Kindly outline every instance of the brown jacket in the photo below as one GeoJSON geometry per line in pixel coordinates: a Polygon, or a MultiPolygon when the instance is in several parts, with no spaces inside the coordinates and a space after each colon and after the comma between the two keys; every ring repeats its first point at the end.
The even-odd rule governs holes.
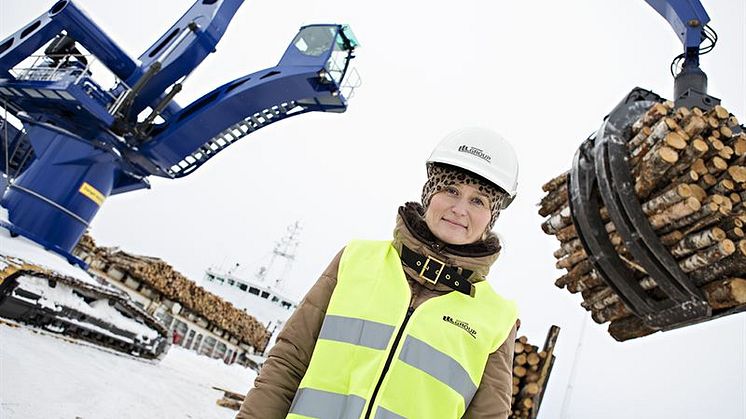
{"type": "MultiPolygon", "coordinates": [[[[240,409],[237,419],[280,419],[286,416],[299,384],[307,369],[331,296],[336,284],[339,263],[342,252],[340,251],[305,297],[279,334],[276,342],[240,409]]],[[[449,264],[473,270],[470,281],[475,282],[483,280],[493,262],[498,258],[500,247],[496,237],[491,236],[480,245],[450,246],[437,242],[421,220],[422,208],[417,204],[410,203],[400,209],[394,236],[393,246],[400,252],[402,243],[422,254],[435,256],[449,264]]],[[[463,418],[507,418],[510,412],[512,383],[512,362],[516,328],[515,325],[503,345],[490,355],[479,387],[463,418]]],[[[447,286],[440,284],[433,285],[420,278],[416,272],[404,266],[412,294],[411,307],[416,308],[424,301],[451,291],[447,286]]]]}

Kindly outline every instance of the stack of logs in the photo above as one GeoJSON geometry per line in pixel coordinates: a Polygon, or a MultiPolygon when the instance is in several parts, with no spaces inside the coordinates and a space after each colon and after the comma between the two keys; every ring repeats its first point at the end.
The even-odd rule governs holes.
{"type": "Polygon", "coordinates": [[[538,346],[530,345],[524,335],[515,340],[513,368],[512,407],[511,419],[532,419],[537,417],[539,409],[554,360],[553,350],[559,333],[559,327],[552,326],[547,336],[544,347],[540,352],[538,346]]]}
{"type": "Polygon", "coordinates": [[[132,255],[115,248],[97,247],[90,236],[84,235],[75,251],[82,251],[91,256],[95,263],[90,263],[100,271],[105,272],[111,268],[115,268],[125,273],[134,279],[146,284],[168,299],[175,301],[214,324],[230,333],[244,343],[252,346],[259,351],[263,351],[269,336],[269,332],[258,320],[219,297],[207,291],[175,270],[167,263],[157,258],[142,256],[132,255]]]}
{"type": "Polygon", "coordinates": [[[212,388],[215,390],[223,392],[223,396],[215,402],[216,404],[222,407],[237,411],[240,410],[240,407],[243,402],[245,395],[238,393],[218,387],[214,386],[212,388]]]}
{"type": "MultiPolygon", "coordinates": [[[[746,135],[735,117],[720,105],[705,113],[699,109],[675,108],[672,102],[656,103],[633,125],[627,142],[628,160],[634,181],[635,191],[652,228],[694,284],[703,291],[714,312],[746,306],[746,280],[741,278],[746,271],[746,135]]],[[[581,304],[598,324],[610,322],[609,333],[619,341],[644,336],[657,331],[645,326],[639,318],[633,315],[593,268],[577,235],[568,204],[568,176],[567,172],[542,185],[547,195],[541,200],[539,214],[548,218],[541,225],[546,234],[555,235],[560,242],[560,249],[554,252],[557,269],[566,269],[567,273],[556,280],[555,285],[574,293],[581,293],[584,300],[581,304]]],[[[657,284],[631,256],[608,216],[606,208],[601,207],[600,214],[609,237],[621,259],[636,273],[634,278],[654,299],[663,298],[657,284]]]]}

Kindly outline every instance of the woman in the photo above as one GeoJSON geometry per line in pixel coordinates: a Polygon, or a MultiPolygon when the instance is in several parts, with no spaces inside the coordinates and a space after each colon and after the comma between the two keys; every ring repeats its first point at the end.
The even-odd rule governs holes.
{"type": "Polygon", "coordinates": [[[493,131],[469,127],[450,134],[436,147],[427,163],[428,180],[422,191],[422,204],[408,203],[399,208],[393,242],[352,241],[337,255],[286,324],[238,414],[238,419],[305,418],[507,418],[510,413],[513,345],[515,339],[517,312],[514,304],[496,294],[484,279],[500,251],[499,239],[491,230],[501,210],[509,205],[516,193],[518,166],[512,146],[493,131]]]}

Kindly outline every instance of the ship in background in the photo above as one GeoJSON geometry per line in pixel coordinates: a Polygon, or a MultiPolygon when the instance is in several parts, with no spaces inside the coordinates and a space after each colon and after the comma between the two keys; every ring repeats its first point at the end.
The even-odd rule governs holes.
{"type": "Polygon", "coordinates": [[[253,275],[244,275],[245,270],[238,262],[226,270],[223,266],[211,266],[206,271],[201,286],[207,290],[217,295],[256,318],[271,332],[268,343],[265,347],[265,355],[274,343],[279,332],[284,324],[297,307],[298,301],[286,287],[286,280],[294,262],[299,244],[299,236],[302,228],[299,221],[288,226],[286,235],[278,242],[270,253],[259,260],[267,262],[261,264],[253,275]]]}

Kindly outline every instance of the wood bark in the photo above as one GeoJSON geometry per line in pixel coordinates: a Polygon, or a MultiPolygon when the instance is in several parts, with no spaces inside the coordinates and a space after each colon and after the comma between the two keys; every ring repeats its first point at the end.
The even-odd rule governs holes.
{"type": "Polygon", "coordinates": [[[566,268],[564,269],[569,269],[583,260],[587,258],[586,253],[584,249],[580,249],[574,253],[564,258],[557,261],[555,266],[559,269],[566,268]]]}
{"type": "Polygon", "coordinates": [[[630,152],[630,165],[633,167],[633,173],[637,174],[638,172],[634,170],[640,161],[645,159],[645,156],[649,155],[653,150],[654,145],[660,142],[665,136],[679,127],[673,118],[665,117],[652,127],[650,135],[636,148],[630,152]]]}
{"type": "Polygon", "coordinates": [[[722,179],[710,189],[711,194],[712,193],[726,196],[733,192],[735,188],[734,182],[728,179],[722,179]]]}
{"type": "Polygon", "coordinates": [[[543,231],[547,234],[554,234],[561,229],[571,224],[572,222],[572,218],[570,209],[569,205],[563,206],[563,207],[544,222],[542,223],[542,227],[543,231]]]}
{"type": "Polygon", "coordinates": [[[652,215],[649,219],[651,226],[656,230],[663,229],[663,233],[671,231],[675,229],[672,225],[672,223],[696,213],[700,210],[702,206],[698,200],[694,197],[690,197],[669,207],[657,214],[652,215]],[[671,226],[670,228],[666,226],[671,226]]]}
{"type": "Polygon", "coordinates": [[[697,183],[697,185],[704,189],[709,191],[710,188],[716,184],[717,184],[717,177],[708,173],[704,174],[705,175],[700,176],[700,180],[697,183]]]}
{"type": "Polygon", "coordinates": [[[746,304],[746,280],[741,278],[727,278],[727,279],[716,281],[708,284],[703,287],[703,291],[706,293],[708,301],[713,309],[725,309],[741,305],[746,304]]]}
{"type": "Polygon", "coordinates": [[[731,240],[735,242],[737,242],[746,237],[746,233],[744,233],[743,229],[742,229],[738,227],[734,227],[731,229],[726,231],[726,237],[731,240]]]}
{"type": "Polygon", "coordinates": [[[558,259],[563,257],[583,248],[580,239],[574,239],[567,242],[561,243],[561,248],[554,252],[554,257],[558,259]]]}
{"type": "Polygon", "coordinates": [[[568,283],[566,287],[572,293],[582,292],[593,288],[601,286],[605,284],[604,282],[596,272],[595,270],[591,270],[589,273],[573,281],[568,283]]]}
{"type": "Polygon", "coordinates": [[[726,239],[709,247],[700,252],[694,253],[694,254],[679,262],[680,268],[686,273],[711,265],[720,260],[734,253],[736,249],[735,245],[730,239],[726,239]]]}
{"type": "Polygon", "coordinates": [[[542,185],[542,190],[545,192],[550,192],[554,191],[564,184],[566,184],[569,174],[569,172],[565,172],[561,174],[542,185]]]}
{"type": "Polygon", "coordinates": [[[639,197],[646,198],[662,180],[665,172],[677,162],[678,158],[678,154],[674,149],[664,146],[659,149],[646,155],[646,156],[640,164],[639,175],[636,180],[635,187],[635,192],[639,197]]]}
{"type": "Polygon", "coordinates": [[[701,219],[695,223],[688,226],[683,231],[684,234],[687,235],[691,233],[716,224],[726,217],[730,215],[730,211],[724,207],[720,207],[717,212],[701,219]]]}
{"type": "Polygon", "coordinates": [[[704,176],[702,175],[708,174],[707,167],[706,167],[704,159],[701,158],[696,160],[695,161],[691,166],[690,169],[696,172],[699,176],[704,176]]]}
{"type": "Polygon", "coordinates": [[[649,136],[652,131],[650,127],[644,125],[641,130],[637,131],[633,138],[628,141],[627,146],[630,151],[635,149],[640,146],[641,143],[649,136]]]}
{"type": "Polygon", "coordinates": [[[708,160],[704,162],[709,174],[715,176],[723,172],[728,168],[728,163],[720,156],[717,155],[708,160]]]}
{"type": "Polygon", "coordinates": [[[684,236],[683,232],[679,230],[675,230],[660,237],[661,243],[665,246],[669,247],[675,244],[683,238],[684,236]]]}
{"type": "Polygon", "coordinates": [[[556,235],[557,239],[564,242],[577,238],[577,233],[573,224],[570,225],[558,231],[556,235]]]}
{"type": "Polygon", "coordinates": [[[594,310],[591,314],[592,319],[598,324],[602,324],[608,322],[612,322],[619,319],[633,315],[626,307],[622,302],[617,302],[615,303],[604,307],[598,310],[594,310]]]}
{"type": "Polygon", "coordinates": [[[727,145],[724,148],[718,152],[718,156],[725,160],[725,161],[729,161],[734,155],[734,149],[727,145]]]}
{"type": "Polygon", "coordinates": [[[709,148],[706,142],[700,138],[696,138],[689,143],[681,154],[679,160],[670,172],[670,176],[675,177],[687,171],[694,162],[706,154],[709,148]]]}
{"type": "Polygon", "coordinates": [[[730,116],[730,112],[725,108],[720,105],[716,105],[709,113],[709,116],[714,116],[717,118],[722,121],[726,121],[730,116]]]}
{"type": "Polygon", "coordinates": [[[715,227],[695,233],[693,233],[685,237],[670,249],[671,254],[676,258],[687,256],[699,250],[704,249],[718,243],[726,238],[726,234],[725,231],[718,227],[715,227]]]}
{"type": "Polygon", "coordinates": [[[641,319],[635,316],[629,316],[624,318],[612,321],[609,325],[608,330],[609,334],[616,340],[620,342],[649,335],[657,331],[645,325],[641,319]]]}
{"type": "Polygon", "coordinates": [[[746,240],[740,240],[736,247],[736,251],[729,256],[717,262],[689,273],[689,277],[698,287],[724,277],[735,276],[741,276],[746,274],[746,240]]]}
{"type": "Polygon", "coordinates": [[[560,208],[568,201],[567,183],[564,183],[555,190],[551,192],[541,200],[539,214],[543,217],[547,216],[558,210],[560,208]]]}
{"type": "MultiPolygon", "coordinates": [[[[698,221],[708,216],[716,213],[720,207],[716,202],[706,202],[704,204],[700,204],[698,208],[690,213],[677,218],[668,220],[662,225],[658,226],[659,223],[654,224],[651,218],[651,224],[656,229],[660,228],[662,233],[666,233],[678,229],[689,226],[698,221]]],[[[690,205],[689,209],[694,209],[690,205]]],[[[680,214],[684,214],[683,210],[680,214]]]]}
{"type": "Polygon", "coordinates": [[[569,282],[576,280],[590,272],[593,268],[592,264],[587,258],[574,266],[569,272],[558,279],[555,283],[555,285],[561,288],[565,286],[569,282]]]}
{"type": "Polygon", "coordinates": [[[707,124],[704,118],[694,115],[688,119],[687,123],[683,127],[683,131],[686,132],[689,137],[695,137],[703,132],[707,125],[707,124]]]}
{"type": "Polygon", "coordinates": [[[665,105],[661,103],[657,103],[647,110],[643,116],[633,123],[632,128],[632,132],[637,133],[644,128],[648,128],[663,117],[667,115],[670,109],[665,105]]]}
{"type": "Polygon", "coordinates": [[[643,213],[650,215],[654,214],[683,200],[692,196],[692,190],[689,184],[680,184],[653,198],[642,204],[643,213]]]}

